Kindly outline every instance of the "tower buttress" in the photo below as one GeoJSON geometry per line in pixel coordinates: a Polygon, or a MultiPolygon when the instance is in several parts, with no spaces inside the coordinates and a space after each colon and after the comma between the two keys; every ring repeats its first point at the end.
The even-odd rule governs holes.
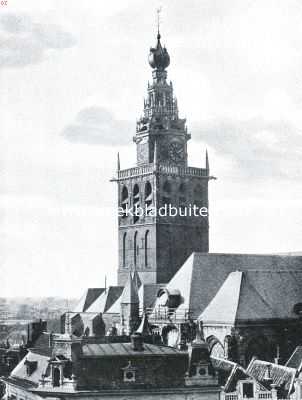
{"type": "Polygon", "coordinates": [[[122,294],[121,305],[121,310],[120,314],[121,318],[121,331],[127,335],[131,335],[137,327],[139,319],[139,306],[138,287],[139,277],[137,276],[132,277],[132,273],[129,271],[128,278],[126,283],[122,294]]]}

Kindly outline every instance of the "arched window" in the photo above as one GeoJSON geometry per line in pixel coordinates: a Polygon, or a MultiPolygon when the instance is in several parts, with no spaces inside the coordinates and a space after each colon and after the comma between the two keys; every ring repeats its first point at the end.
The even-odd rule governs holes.
{"type": "Polygon", "coordinates": [[[137,254],[138,252],[137,249],[138,251],[137,246],[138,248],[137,243],[137,236],[138,232],[136,231],[134,235],[134,241],[133,254],[134,266],[138,265],[137,264],[137,254]]]}
{"type": "Polygon", "coordinates": [[[152,204],[152,187],[149,181],[145,183],[145,201],[146,213],[148,216],[150,212],[150,208],[152,204]]]}
{"type": "Polygon", "coordinates": [[[203,190],[201,186],[202,185],[197,185],[194,190],[194,204],[199,208],[203,207],[203,190]]]}
{"type": "Polygon", "coordinates": [[[124,186],[122,190],[121,197],[121,206],[123,210],[123,213],[122,218],[125,218],[127,215],[126,211],[127,207],[127,206],[129,202],[128,190],[126,186],[124,186]]]}
{"type": "Polygon", "coordinates": [[[127,233],[125,232],[123,236],[123,245],[122,249],[123,253],[123,267],[126,268],[126,254],[127,238],[127,233]]]}
{"type": "Polygon", "coordinates": [[[171,202],[171,192],[172,188],[171,187],[171,183],[169,181],[165,181],[164,185],[163,186],[163,196],[162,198],[163,204],[170,204],[171,202]]]}
{"type": "Polygon", "coordinates": [[[133,208],[134,218],[133,220],[135,224],[139,219],[139,216],[137,215],[135,215],[135,211],[138,210],[138,209],[140,205],[140,197],[139,188],[138,184],[135,184],[133,190],[133,208]]]}
{"type": "Polygon", "coordinates": [[[149,231],[147,230],[145,234],[145,244],[144,242],[145,248],[145,267],[148,267],[149,259],[149,231]]]}

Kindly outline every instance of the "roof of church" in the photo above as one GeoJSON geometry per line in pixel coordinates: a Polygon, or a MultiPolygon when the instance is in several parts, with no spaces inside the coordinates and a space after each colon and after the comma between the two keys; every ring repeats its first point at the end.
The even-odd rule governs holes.
{"type": "Polygon", "coordinates": [[[123,291],[123,287],[121,286],[109,286],[90,306],[86,311],[87,312],[105,313],[116,301],[121,295],[123,291]]]}
{"type": "Polygon", "coordinates": [[[139,294],[140,307],[143,308],[151,308],[153,305],[156,299],[159,290],[165,287],[165,284],[143,284],[139,289],[138,296],[139,294]]]}
{"type": "Polygon", "coordinates": [[[215,296],[200,316],[199,319],[205,322],[206,321],[224,322],[230,324],[234,324],[236,319],[237,312],[240,299],[240,296],[242,277],[243,272],[237,271],[229,274],[229,275],[215,296]]]}
{"type": "Polygon", "coordinates": [[[199,319],[205,323],[220,323],[233,324],[241,320],[275,319],[284,318],[295,318],[299,317],[293,311],[294,305],[301,301],[302,277],[302,271],[286,271],[257,271],[231,272],[207,307],[201,314],[199,319]]]}
{"type": "MultiPolygon", "coordinates": [[[[139,287],[138,294],[140,307],[143,309],[147,308],[151,308],[155,301],[159,289],[165,287],[165,285],[163,284],[141,284],[139,287]]],[[[123,296],[123,292],[121,295],[114,303],[106,312],[108,314],[119,314],[120,312],[121,303],[123,296]]],[[[135,276],[132,278],[135,279],[135,276]]]]}
{"type": "MultiPolygon", "coordinates": [[[[263,272],[269,273],[270,271],[302,271],[302,256],[296,256],[265,255],[243,254],[198,253],[197,253],[193,253],[178,271],[166,286],[168,291],[176,289],[180,291],[182,298],[182,303],[177,310],[185,309],[191,311],[193,318],[197,318],[207,307],[231,272],[240,271],[255,271],[254,278],[251,277],[253,284],[255,279],[261,284],[261,279],[257,277],[256,271],[259,275],[263,272]]],[[[270,275],[266,275],[265,282],[261,287],[264,292],[264,285],[267,285],[267,292],[273,291],[276,293],[282,274],[271,283],[269,276],[270,275]]],[[[290,284],[294,286],[294,272],[290,276],[290,284]]],[[[294,300],[292,295],[288,297],[285,297],[289,300],[294,300]]],[[[282,305],[278,304],[279,312],[281,312],[282,305]]],[[[284,284],[282,284],[282,290],[286,290],[284,284]]],[[[277,302],[280,303],[280,297],[277,302]]],[[[288,300],[285,305],[288,306],[288,300]]]]}
{"type": "Polygon", "coordinates": [[[71,311],[76,312],[85,312],[90,306],[105,290],[105,288],[88,288],[80,299],[75,308],[71,311]]]}
{"type": "Polygon", "coordinates": [[[297,346],[293,353],[289,359],[286,364],[287,367],[289,367],[297,369],[298,372],[301,372],[302,368],[302,346],[297,346]]]}

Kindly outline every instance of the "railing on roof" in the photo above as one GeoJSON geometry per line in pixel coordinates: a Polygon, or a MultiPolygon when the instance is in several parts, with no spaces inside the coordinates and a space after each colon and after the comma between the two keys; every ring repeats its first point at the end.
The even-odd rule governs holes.
{"type": "Polygon", "coordinates": [[[227,393],[223,396],[224,398],[224,400],[238,400],[238,396],[237,393],[227,393]]]}
{"type": "Polygon", "coordinates": [[[117,180],[126,179],[138,176],[147,175],[158,172],[168,174],[180,176],[192,176],[209,178],[208,174],[208,170],[204,168],[188,167],[184,167],[176,166],[161,164],[152,164],[148,165],[130,168],[118,171],[117,180]]]}
{"type": "MultiPolygon", "coordinates": [[[[272,393],[269,391],[258,391],[260,392],[256,392],[253,398],[249,398],[249,400],[263,400],[272,399],[272,393]]],[[[239,396],[237,392],[234,392],[230,393],[223,393],[222,400],[239,400],[244,399],[244,397],[240,395],[239,396]]]]}
{"type": "Polygon", "coordinates": [[[258,392],[258,399],[271,399],[272,397],[272,396],[271,392],[266,392],[267,391],[263,392],[258,392]]]}
{"type": "Polygon", "coordinates": [[[177,310],[177,308],[170,308],[163,306],[159,306],[155,308],[147,308],[141,311],[143,312],[147,315],[150,322],[165,323],[168,321],[171,322],[181,322],[188,321],[192,319],[192,313],[189,309],[177,310]]]}

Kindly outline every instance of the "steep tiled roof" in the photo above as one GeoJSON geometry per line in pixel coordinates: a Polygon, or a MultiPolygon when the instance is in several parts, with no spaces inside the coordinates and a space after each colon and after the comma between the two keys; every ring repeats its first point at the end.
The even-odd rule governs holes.
{"type": "Polygon", "coordinates": [[[15,368],[12,372],[10,376],[11,378],[26,382],[34,386],[38,385],[39,381],[41,378],[42,374],[45,374],[48,365],[49,357],[50,356],[42,354],[39,352],[35,352],[29,351],[28,353],[22,360],[15,368]],[[27,373],[26,360],[32,362],[36,362],[36,368],[29,376],[27,373]]]}
{"type": "Polygon", "coordinates": [[[165,287],[165,284],[142,284],[140,288],[138,293],[140,304],[140,308],[151,308],[156,300],[157,294],[160,289],[165,287]]]}
{"type": "Polygon", "coordinates": [[[289,359],[286,364],[287,367],[294,368],[296,369],[298,373],[300,373],[302,369],[302,346],[297,346],[293,353],[289,359]]]}
{"type": "Polygon", "coordinates": [[[183,302],[180,308],[189,309],[192,313],[193,318],[197,318],[214,297],[230,273],[235,271],[239,271],[243,272],[252,270],[257,271],[302,271],[302,256],[263,255],[241,254],[193,253],[166,286],[168,290],[176,289],[180,290],[183,302]]]}
{"type": "Polygon", "coordinates": [[[239,303],[240,294],[242,277],[243,273],[238,271],[229,274],[229,275],[215,296],[200,316],[199,319],[203,321],[210,322],[208,321],[220,323],[234,324],[236,319],[237,311],[239,303]]]}
{"type": "Polygon", "coordinates": [[[279,395],[284,396],[280,398],[286,398],[291,393],[296,373],[295,369],[280,365],[271,363],[264,361],[253,359],[250,363],[246,370],[247,374],[254,378],[256,380],[263,386],[268,389],[272,388],[271,387],[271,383],[276,385],[279,395]],[[270,366],[270,374],[271,382],[269,384],[266,379],[268,366],[270,366]]]}
{"type": "Polygon", "coordinates": [[[236,272],[231,272],[210,303],[199,317],[204,323],[224,323],[233,324],[242,320],[297,318],[293,310],[294,305],[301,301],[302,283],[302,271],[278,271],[250,270],[252,271],[236,272]]]}
{"type": "Polygon", "coordinates": [[[224,392],[233,392],[236,390],[236,386],[239,379],[244,379],[248,377],[244,369],[238,364],[229,360],[211,356],[210,357],[213,368],[218,372],[219,382],[224,388],[224,392]]]}
{"type": "Polygon", "coordinates": [[[103,313],[107,311],[121,295],[123,290],[123,286],[109,286],[95,301],[86,311],[86,312],[90,312],[103,313]]]}
{"type": "Polygon", "coordinates": [[[73,312],[85,312],[90,306],[105,290],[104,288],[88,288],[83,295],[73,310],[73,312]]]}

